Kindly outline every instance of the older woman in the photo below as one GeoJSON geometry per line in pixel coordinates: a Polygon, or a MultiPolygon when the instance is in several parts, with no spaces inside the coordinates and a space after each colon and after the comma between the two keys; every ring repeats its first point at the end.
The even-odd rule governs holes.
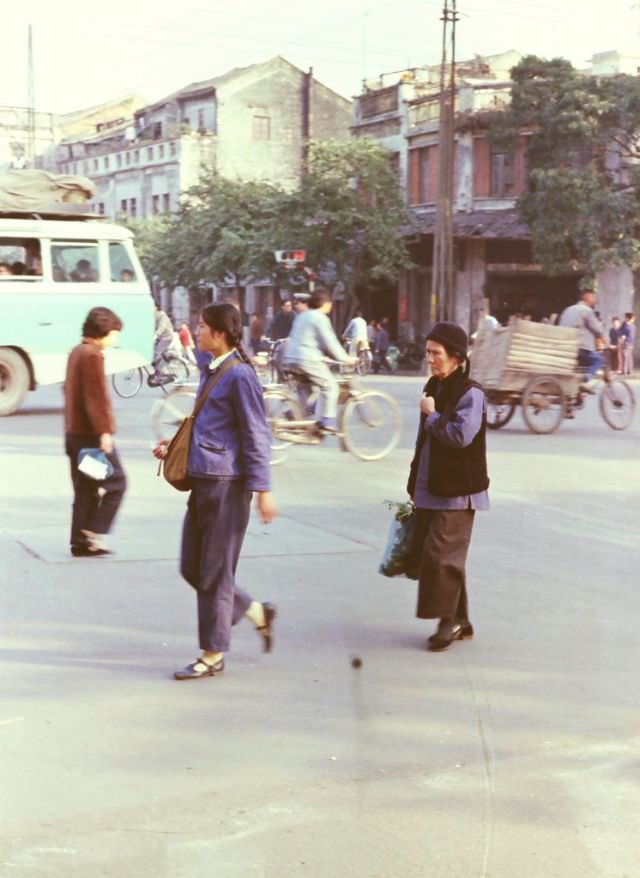
{"type": "MultiPolygon", "coordinates": [[[[263,522],[270,522],[278,512],[270,487],[270,433],[265,416],[261,385],[241,345],[242,328],[238,310],[231,304],[209,305],[203,310],[197,330],[198,360],[202,373],[199,392],[208,394],[193,424],[188,470],[192,488],[183,525],[181,556],[181,574],[197,593],[199,644],[202,651],[198,659],[173,673],[177,680],[198,679],[220,675],[224,669],[224,654],[230,649],[231,627],[246,616],[258,631],[265,652],[271,651],[276,608],[271,604],[258,602],[236,585],[235,572],[249,519],[252,494],[256,494],[258,511],[263,522]]],[[[166,443],[160,443],[153,451],[160,459],[166,455],[166,443]]]]}
{"type": "Polygon", "coordinates": [[[454,640],[473,637],[473,628],[469,619],[465,566],[476,511],[489,509],[486,451],[486,409],[484,392],[468,378],[467,336],[462,328],[452,323],[442,322],[435,325],[427,337],[426,352],[432,375],[425,387],[420,404],[420,423],[407,489],[417,509],[416,547],[419,557],[419,583],[417,617],[423,619],[439,619],[438,629],[428,640],[427,648],[432,651],[446,650],[454,640]]]}

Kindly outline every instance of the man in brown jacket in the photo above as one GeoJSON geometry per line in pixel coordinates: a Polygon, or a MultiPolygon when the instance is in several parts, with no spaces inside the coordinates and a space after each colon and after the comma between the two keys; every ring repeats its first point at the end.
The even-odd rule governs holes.
{"type": "Polygon", "coordinates": [[[126,478],[114,445],[115,422],[105,376],[103,351],[114,343],[123,325],[119,317],[107,307],[96,307],[89,312],[82,328],[82,342],[69,353],[64,390],[65,396],[65,449],[70,461],[70,469],[74,492],[70,545],[72,556],[97,557],[109,553],[105,546],[105,538],[111,528],[126,489],[126,478]],[[99,449],[104,452],[112,468],[111,474],[103,481],[96,481],[78,470],[78,454],[83,448],[99,449]]]}

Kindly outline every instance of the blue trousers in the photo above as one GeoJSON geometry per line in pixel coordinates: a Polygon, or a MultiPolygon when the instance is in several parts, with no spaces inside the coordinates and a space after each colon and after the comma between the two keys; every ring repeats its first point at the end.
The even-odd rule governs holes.
{"type": "Polygon", "coordinates": [[[579,349],[578,354],[578,364],[586,369],[586,377],[590,379],[594,376],[599,369],[603,368],[604,364],[604,358],[599,352],[586,349],[579,349]]]}
{"type": "Polygon", "coordinates": [[[251,492],[247,490],[243,480],[219,479],[194,479],[194,485],[189,498],[183,525],[180,568],[182,576],[197,591],[199,642],[199,648],[214,652],[227,652],[230,647],[231,628],[244,616],[252,601],[251,595],[236,586],[235,575],[238,561],[250,514],[251,492]]]}

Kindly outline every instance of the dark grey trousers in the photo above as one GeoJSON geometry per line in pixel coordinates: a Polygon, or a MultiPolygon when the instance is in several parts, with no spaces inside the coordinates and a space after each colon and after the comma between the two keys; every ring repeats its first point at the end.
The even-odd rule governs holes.
{"type": "Polygon", "coordinates": [[[466,586],[466,561],[474,520],[475,510],[436,510],[418,509],[416,539],[422,543],[422,551],[419,572],[418,602],[416,616],[423,619],[454,617],[461,621],[468,621],[468,602],[466,586]]]}
{"type": "Polygon", "coordinates": [[[113,474],[104,481],[99,482],[86,476],[78,471],[78,453],[82,448],[99,448],[99,437],[93,435],[65,434],[65,449],[70,462],[70,471],[74,492],[70,541],[71,546],[85,545],[87,539],[81,531],[86,530],[99,534],[109,534],[126,489],[126,477],[116,449],[106,455],[113,467],[113,474]]]}
{"type": "Polygon", "coordinates": [[[235,573],[250,514],[251,492],[247,490],[243,480],[219,480],[193,479],[194,485],[189,498],[183,526],[181,554],[181,575],[197,591],[199,640],[200,649],[216,652],[227,652],[230,646],[231,627],[243,617],[252,601],[251,595],[236,586],[235,573]]]}

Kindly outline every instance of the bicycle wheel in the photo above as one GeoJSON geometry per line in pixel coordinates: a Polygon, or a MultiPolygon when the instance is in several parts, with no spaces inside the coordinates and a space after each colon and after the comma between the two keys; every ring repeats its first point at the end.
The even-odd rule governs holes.
{"type": "Polygon", "coordinates": [[[372,363],[372,355],[370,349],[362,349],[358,355],[358,361],[355,367],[357,374],[361,376],[366,376],[371,371],[372,363]]]}
{"type": "Polygon", "coordinates": [[[565,415],[566,405],[562,388],[558,381],[553,378],[539,376],[531,379],[525,388],[522,397],[522,411],[525,422],[530,431],[540,434],[545,434],[553,432],[558,428],[565,415]]]}
{"type": "Polygon", "coordinates": [[[369,461],[378,460],[390,453],[397,444],[401,433],[402,421],[400,409],[396,401],[387,394],[375,391],[369,391],[352,396],[345,404],[340,419],[340,431],[344,448],[360,459],[369,461]]]}
{"type": "Polygon", "coordinates": [[[169,355],[162,364],[162,372],[166,374],[172,375],[175,381],[184,381],[189,379],[189,369],[188,365],[182,357],[169,355]]]}
{"type": "Polygon", "coordinates": [[[489,399],[487,401],[487,425],[489,429],[496,430],[506,425],[512,418],[516,408],[516,403],[512,402],[494,402],[489,399]]]}
{"type": "Polygon", "coordinates": [[[143,380],[143,368],[134,368],[126,371],[112,374],[111,378],[112,386],[117,395],[123,398],[130,398],[137,394],[142,386],[143,380]]]}
{"type": "Polygon", "coordinates": [[[159,440],[171,440],[184,419],[190,415],[193,409],[196,396],[195,388],[180,387],[174,389],[163,398],[159,399],[154,406],[152,412],[152,423],[155,436],[159,440]]]}
{"type": "Polygon", "coordinates": [[[265,411],[272,435],[271,452],[271,465],[277,465],[285,460],[288,450],[292,443],[286,439],[282,439],[279,435],[287,421],[300,420],[302,416],[298,402],[295,398],[283,390],[274,389],[265,391],[264,395],[265,411]]]}
{"type": "Polygon", "coordinates": [[[612,429],[623,430],[629,426],[634,416],[636,404],[635,396],[631,387],[623,379],[611,378],[609,382],[605,384],[599,396],[599,408],[602,418],[612,429]]]}

